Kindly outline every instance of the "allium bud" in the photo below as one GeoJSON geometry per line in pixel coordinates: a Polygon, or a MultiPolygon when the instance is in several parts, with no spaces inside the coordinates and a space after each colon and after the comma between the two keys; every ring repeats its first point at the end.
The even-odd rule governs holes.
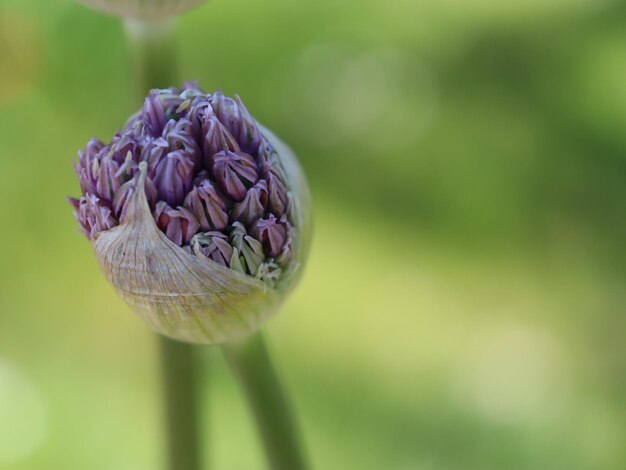
{"type": "Polygon", "coordinates": [[[76,219],[93,247],[104,274],[124,300],[156,331],[179,340],[209,344],[227,342],[254,331],[277,307],[298,278],[307,251],[310,227],[308,190],[304,177],[292,152],[268,130],[254,120],[239,98],[229,98],[220,93],[207,94],[191,83],[180,89],[152,90],[141,108],[107,144],[93,138],[79,155],[75,168],[82,194],[78,199],[70,198],[76,219]]]}
{"type": "Polygon", "coordinates": [[[204,3],[205,0],[78,0],[82,3],[92,8],[112,15],[143,20],[153,20],[164,19],[181,13],[192,8],[197,5],[204,3]]]}

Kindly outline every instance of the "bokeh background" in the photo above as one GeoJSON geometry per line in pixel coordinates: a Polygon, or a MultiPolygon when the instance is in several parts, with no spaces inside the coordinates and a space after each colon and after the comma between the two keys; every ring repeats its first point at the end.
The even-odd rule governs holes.
{"type": "MultiPolygon", "coordinates": [[[[272,350],[300,419],[315,468],[326,470],[618,470],[626,468],[626,210],[626,2],[613,0],[315,0],[213,0],[181,18],[178,43],[183,77],[198,79],[204,88],[240,94],[253,114],[293,146],[309,176],[315,200],[316,231],[310,261],[301,286],[267,328],[272,350]]],[[[0,470],[156,470],[163,460],[159,381],[154,338],[105,283],[85,239],[77,232],[65,195],[79,192],[70,162],[91,136],[107,139],[135,108],[122,24],[67,0],[1,0],[0,21],[0,470]]],[[[263,469],[263,459],[245,404],[217,349],[202,351],[206,455],[217,470],[263,469]]]]}

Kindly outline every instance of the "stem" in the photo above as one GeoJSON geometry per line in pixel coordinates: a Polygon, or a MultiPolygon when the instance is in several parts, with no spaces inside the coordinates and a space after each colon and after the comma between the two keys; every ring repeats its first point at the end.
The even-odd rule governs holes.
{"type": "Polygon", "coordinates": [[[301,445],[297,428],[283,389],[274,369],[266,346],[260,331],[241,343],[224,345],[223,350],[227,360],[242,388],[252,409],[271,469],[276,470],[303,470],[308,468],[301,445]]]}
{"type": "MultiPolygon", "coordinates": [[[[168,452],[168,470],[200,470],[199,426],[196,390],[196,375],[197,362],[192,345],[171,340],[162,336],[158,337],[161,360],[168,452]]],[[[175,34],[175,23],[173,19],[157,22],[145,22],[129,19],[125,19],[124,24],[129,43],[135,91],[138,100],[142,100],[151,88],[165,88],[175,84],[177,77],[176,50],[174,38],[175,34]]]]}
{"type": "Polygon", "coordinates": [[[196,384],[196,361],[193,346],[188,344],[174,341],[159,335],[159,342],[161,357],[167,431],[167,438],[169,454],[169,470],[197,470],[201,469],[198,431],[199,427],[197,407],[196,384]]]}
{"type": "Polygon", "coordinates": [[[177,82],[177,68],[175,36],[175,19],[170,19],[150,22],[131,19],[124,19],[124,26],[129,42],[136,95],[142,100],[151,88],[168,88],[177,82]]]}

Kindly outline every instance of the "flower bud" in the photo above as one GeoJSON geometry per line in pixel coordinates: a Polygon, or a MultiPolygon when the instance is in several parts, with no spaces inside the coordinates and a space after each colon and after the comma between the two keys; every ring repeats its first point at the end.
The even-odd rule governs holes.
{"type": "Polygon", "coordinates": [[[253,187],[248,190],[244,199],[240,202],[235,204],[233,208],[232,215],[233,219],[240,221],[247,225],[262,217],[266,210],[268,203],[268,195],[267,182],[264,180],[259,180],[253,187]]]}
{"type": "Polygon", "coordinates": [[[158,227],[171,241],[180,246],[189,244],[192,238],[200,228],[195,216],[187,209],[183,207],[179,207],[173,210],[165,201],[158,201],[154,214],[154,218],[158,227]]]}
{"type": "Polygon", "coordinates": [[[180,89],[153,90],[148,95],[141,110],[130,118],[108,145],[93,138],[79,155],[75,168],[83,195],[70,199],[77,221],[92,245],[102,270],[119,294],[147,324],[157,332],[183,341],[211,344],[227,342],[252,332],[274,311],[297,280],[307,252],[310,226],[308,189],[304,177],[292,152],[268,130],[254,120],[239,98],[229,98],[220,93],[207,94],[191,83],[180,89]]]}
{"type": "Polygon", "coordinates": [[[288,229],[289,225],[286,220],[279,220],[271,213],[267,219],[259,219],[253,226],[252,232],[256,239],[262,243],[269,257],[275,257],[279,255],[287,245],[289,232],[288,229]]]}
{"type": "Polygon", "coordinates": [[[202,230],[223,230],[227,227],[228,221],[227,205],[224,199],[211,182],[206,171],[202,171],[196,179],[194,188],[188,193],[183,204],[196,216],[202,230]]]}
{"type": "Polygon", "coordinates": [[[159,199],[173,206],[182,204],[187,194],[192,188],[193,172],[194,163],[184,151],[178,150],[165,155],[155,166],[155,170],[153,181],[158,193],[159,199]]]}
{"type": "Polygon", "coordinates": [[[97,233],[111,229],[117,224],[111,213],[111,210],[106,203],[102,201],[96,196],[92,194],[87,194],[79,199],[69,198],[70,203],[74,206],[75,211],[74,214],[82,229],[83,233],[90,238],[93,238],[97,233]]]}
{"type": "Polygon", "coordinates": [[[258,269],[263,262],[265,258],[262,245],[258,240],[248,235],[244,226],[238,222],[234,222],[230,237],[231,244],[234,248],[233,260],[231,262],[231,267],[241,272],[256,276],[258,269]]]}
{"type": "Polygon", "coordinates": [[[78,0],[87,6],[111,15],[144,20],[156,20],[163,19],[174,16],[190,9],[197,5],[204,3],[205,0],[78,0]]]}
{"type": "Polygon", "coordinates": [[[242,152],[233,152],[226,150],[218,153],[213,156],[211,171],[220,189],[228,196],[238,203],[245,198],[247,192],[247,188],[251,187],[258,179],[257,165],[253,157],[242,152]]]}
{"type": "Polygon", "coordinates": [[[233,254],[233,248],[228,242],[228,237],[224,234],[220,232],[207,232],[205,233],[199,233],[194,236],[191,241],[191,248],[196,255],[200,254],[224,266],[228,267],[233,254]]]}

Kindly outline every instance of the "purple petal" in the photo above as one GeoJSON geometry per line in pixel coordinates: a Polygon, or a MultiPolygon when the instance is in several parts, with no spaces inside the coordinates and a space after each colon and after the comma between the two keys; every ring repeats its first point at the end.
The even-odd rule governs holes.
{"type": "Polygon", "coordinates": [[[194,214],[198,221],[202,230],[222,230],[226,228],[228,221],[227,207],[226,203],[215,187],[210,181],[206,172],[202,172],[200,176],[194,181],[194,187],[185,198],[184,205],[187,208],[194,214]]]}
{"type": "Polygon", "coordinates": [[[240,152],[222,151],[213,156],[213,160],[212,173],[220,189],[234,200],[238,202],[242,201],[245,197],[248,188],[252,186],[258,179],[258,175],[256,163],[250,155],[240,152]]]}
{"type": "Polygon", "coordinates": [[[267,183],[263,180],[259,180],[253,187],[248,190],[244,199],[242,202],[237,203],[233,206],[232,219],[240,221],[247,225],[249,225],[256,220],[263,217],[268,204],[268,190],[267,183]]]}
{"type": "Polygon", "coordinates": [[[188,244],[199,229],[199,225],[193,214],[188,210],[183,207],[179,207],[176,209],[171,208],[165,201],[159,201],[156,206],[154,216],[158,227],[171,241],[180,246],[184,244],[188,244]]]}
{"type": "Polygon", "coordinates": [[[145,100],[141,115],[143,123],[150,134],[155,137],[160,136],[167,121],[164,107],[158,90],[151,90],[145,100]]]}
{"type": "Polygon", "coordinates": [[[262,243],[267,255],[271,257],[275,257],[279,255],[287,243],[289,223],[285,220],[279,220],[273,215],[271,213],[267,219],[260,219],[252,226],[252,233],[254,237],[262,243]]]}
{"type": "Polygon", "coordinates": [[[240,150],[239,146],[236,140],[222,124],[214,114],[210,113],[209,117],[205,118],[202,125],[202,131],[204,136],[203,145],[203,150],[205,158],[205,166],[210,168],[213,163],[213,156],[221,151],[231,151],[236,152],[240,150]]]}
{"type": "Polygon", "coordinates": [[[92,194],[87,194],[79,199],[69,198],[69,202],[74,206],[74,216],[79,223],[84,234],[91,240],[100,232],[108,230],[116,226],[117,222],[112,216],[110,207],[96,196],[92,194]]]}
{"type": "Polygon", "coordinates": [[[159,199],[166,202],[172,206],[177,206],[183,203],[186,195],[191,190],[193,179],[193,163],[183,150],[172,152],[159,161],[155,169],[155,174],[153,180],[159,196],[159,199]]]}

